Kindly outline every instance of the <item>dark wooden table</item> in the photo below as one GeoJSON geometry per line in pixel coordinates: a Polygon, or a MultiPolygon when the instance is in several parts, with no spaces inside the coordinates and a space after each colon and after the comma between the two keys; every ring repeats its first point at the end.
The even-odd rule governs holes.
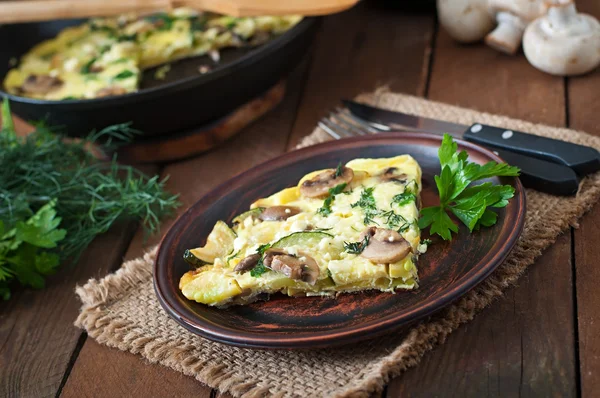
{"type": "MultiPolygon", "coordinates": [[[[523,56],[507,57],[481,45],[458,46],[439,27],[433,15],[388,11],[364,3],[355,9],[325,19],[312,50],[291,75],[285,100],[276,110],[221,147],[196,158],[161,166],[151,166],[146,170],[171,176],[167,188],[180,194],[185,208],[213,187],[237,173],[294,147],[299,140],[312,131],[317,121],[341,99],[387,84],[392,90],[541,123],[575,128],[600,135],[600,70],[587,76],[568,79],[546,75],[532,68],[523,56]]],[[[390,382],[384,394],[391,396],[582,396],[592,397],[600,395],[600,268],[597,260],[600,256],[600,206],[596,206],[580,223],[580,227],[567,232],[523,276],[518,287],[507,290],[506,296],[460,329],[443,344],[425,356],[421,364],[390,382]]],[[[73,293],[75,285],[115,270],[123,260],[141,255],[144,237],[133,224],[98,237],[75,267],[53,277],[45,290],[17,292],[11,300],[0,304],[0,396],[129,397],[213,397],[218,394],[194,379],[158,365],[149,364],[136,356],[100,345],[73,326],[80,304],[73,293]]],[[[600,1],[579,0],[579,9],[600,17],[600,1]]],[[[158,241],[155,236],[146,245],[158,241]]]]}

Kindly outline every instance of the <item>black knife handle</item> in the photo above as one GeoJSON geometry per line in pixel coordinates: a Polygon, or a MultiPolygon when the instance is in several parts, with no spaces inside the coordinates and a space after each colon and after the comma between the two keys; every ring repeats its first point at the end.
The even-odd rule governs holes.
{"type": "Polygon", "coordinates": [[[512,166],[518,166],[521,170],[520,179],[524,186],[539,191],[555,195],[566,196],[575,194],[577,192],[579,183],[576,173],[568,167],[508,151],[497,150],[490,148],[492,150],[506,162],[512,166]]]}
{"type": "Polygon", "coordinates": [[[464,132],[464,139],[488,147],[510,151],[564,165],[571,168],[579,175],[585,175],[600,170],[600,154],[596,149],[589,147],[512,130],[485,125],[480,123],[475,123],[464,132]]]}

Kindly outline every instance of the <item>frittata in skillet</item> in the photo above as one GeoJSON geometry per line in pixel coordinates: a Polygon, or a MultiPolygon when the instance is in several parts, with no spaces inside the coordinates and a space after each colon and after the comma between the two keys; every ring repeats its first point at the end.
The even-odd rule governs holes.
{"type": "Polygon", "coordinates": [[[147,16],[123,15],[113,18],[95,18],[79,26],[66,28],[54,38],[40,43],[23,56],[18,66],[10,70],[4,81],[5,88],[9,93],[29,97],[49,100],[86,99],[125,94],[136,91],[139,87],[141,72],[146,69],[180,59],[207,54],[217,58],[219,50],[223,48],[249,46],[260,44],[296,25],[303,17],[297,16],[237,18],[199,12],[190,9],[180,8],[170,12],[147,16]]]}
{"type": "Polygon", "coordinates": [[[184,274],[180,281],[180,288],[185,298],[213,306],[225,306],[233,304],[245,304],[278,292],[292,296],[331,296],[337,293],[362,291],[371,289],[390,292],[400,289],[415,289],[418,281],[416,262],[419,253],[426,249],[420,242],[420,231],[417,224],[420,204],[421,171],[417,162],[407,154],[393,158],[373,159],[356,159],[336,168],[312,172],[302,178],[296,186],[288,188],[253,203],[250,210],[235,217],[231,226],[219,220],[209,235],[204,246],[186,251],[183,258],[196,268],[184,274]]]}

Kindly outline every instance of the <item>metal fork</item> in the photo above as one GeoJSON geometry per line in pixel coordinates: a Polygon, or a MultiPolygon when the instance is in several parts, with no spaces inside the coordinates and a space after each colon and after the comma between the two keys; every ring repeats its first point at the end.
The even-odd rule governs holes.
{"type": "Polygon", "coordinates": [[[318,122],[318,126],[335,139],[339,140],[343,138],[363,135],[376,134],[382,132],[387,132],[399,130],[417,132],[425,132],[425,131],[411,126],[397,125],[393,128],[389,126],[368,121],[361,118],[350,113],[348,109],[337,107],[334,112],[330,112],[328,116],[323,118],[318,122]]]}
{"type": "Polygon", "coordinates": [[[359,136],[373,134],[390,131],[393,130],[388,126],[366,121],[352,114],[346,109],[338,107],[334,112],[330,112],[328,116],[322,119],[318,122],[318,126],[322,128],[326,132],[335,139],[341,139],[347,137],[359,136]]]}

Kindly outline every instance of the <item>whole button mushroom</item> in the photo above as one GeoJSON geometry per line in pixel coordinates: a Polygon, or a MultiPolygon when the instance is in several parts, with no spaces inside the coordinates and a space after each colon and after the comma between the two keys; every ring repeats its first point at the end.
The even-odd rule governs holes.
{"type": "Polygon", "coordinates": [[[485,37],[486,44],[499,51],[509,54],[515,54],[520,46],[525,29],[530,22],[544,14],[547,8],[544,0],[489,0],[489,6],[490,10],[495,16],[498,25],[494,30],[485,37]]]}
{"type": "Polygon", "coordinates": [[[578,13],[572,0],[552,4],[548,4],[549,8],[547,15],[539,18],[532,22],[526,30],[523,40],[523,48],[528,61],[536,68],[553,75],[574,75],[586,73],[596,68],[600,63],[600,24],[597,19],[589,15],[578,13]]]}
{"type": "Polygon", "coordinates": [[[487,0],[437,0],[437,4],[438,16],[440,23],[452,38],[460,42],[469,43],[480,41],[494,28],[494,19],[487,6],[487,0]]]}
{"type": "Polygon", "coordinates": [[[375,263],[381,264],[394,263],[404,258],[410,253],[412,248],[408,242],[396,231],[388,229],[374,227],[370,227],[361,234],[361,240],[368,235],[369,239],[366,248],[362,251],[361,256],[375,263]]]}
{"type": "Polygon", "coordinates": [[[312,178],[303,182],[300,187],[300,192],[303,196],[311,198],[320,198],[328,195],[331,188],[343,183],[350,183],[354,176],[353,170],[344,166],[339,169],[339,174],[337,169],[332,169],[321,172],[312,178]]]}

